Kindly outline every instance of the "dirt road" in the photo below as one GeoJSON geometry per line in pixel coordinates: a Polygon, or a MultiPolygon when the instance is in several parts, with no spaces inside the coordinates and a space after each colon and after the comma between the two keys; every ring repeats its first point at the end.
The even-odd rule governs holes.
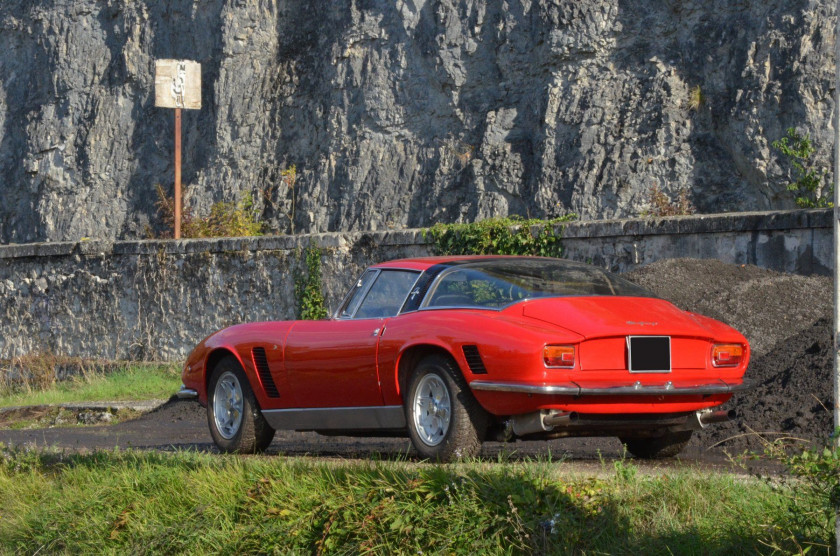
{"type": "MultiPolygon", "coordinates": [[[[208,430],[205,409],[194,401],[172,401],[136,419],[113,425],[16,430],[0,430],[0,443],[21,447],[48,447],[84,452],[113,448],[169,451],[180,450],[217,452],[208,430]]],[[[618,440],[614,438],[574,438],[545,442],[485,443],[480,458],[492,461],[532,458],[561,459],[575,465],[575,469],[586,473],[613,472],[613,462],[626,457],[618,440]]],[[[370,438],[328,437],[309,432],[278,431],[265,457],[304,456],[345,459],[416,459],[408,438],[370,438]]],[[[649,470],[679,466],[713,470],[726,470],[740,472],[771,469],[765,465],[749,461],[750,470],[735,466],[721,448],[705,448],[695,439],[678,459],[637,463],[649,470]]],[[[723,425],[736,432],[735,424],[723,425]]]]}

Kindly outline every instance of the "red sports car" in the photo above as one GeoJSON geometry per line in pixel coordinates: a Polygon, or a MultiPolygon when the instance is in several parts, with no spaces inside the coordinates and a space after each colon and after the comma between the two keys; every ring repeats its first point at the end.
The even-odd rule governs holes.
{"type": "Polygon", "coordinates": [[[196,347],[185,363],[181,397],[195,397],[207,407],[209,429],[221,451],[252,452],[267,448],[277,428],[359,436],[408,435],[421,457],[442,461],[477,455],[483,440],[548,439],[571,436],[618,436],[637,457],[675,456],[688,441],[693,431],[732,417],[733,412],[711,410],[747,386],[743,378],[749,359],[749,345],[744,336],[724,323],[682,310],[624,279],[592,266],[548,257],[452,256],[391,261],[369,267],[354,284],[333,317],[328,320],[265,322],[236,325],[214,333],[196,347]]]}

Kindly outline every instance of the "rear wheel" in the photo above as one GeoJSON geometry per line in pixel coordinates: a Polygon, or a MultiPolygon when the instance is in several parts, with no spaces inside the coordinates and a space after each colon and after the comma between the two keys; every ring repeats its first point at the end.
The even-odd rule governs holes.
{"type": "Polygon", "coordinates": [[[629,438],[619,437],[620,441],[626,446],[628,451],[637,458],[646,459],[655,459],[673,457],[679,454],[685,447],[688,443],[692,435],[692,431],[680,431],[678,432],[669,432],[664,435],[659,437],[641,438],[629,438]]]}
{"type": "Polygon", "coordinates": [[[208,398],[207,411],[209,428],[215,443],[223,452],[252,453],[263,451],[271,442],[275,432],[264,419],[248,380],[237,361],[230,356],[219,362],[212,371],[208,387],[208,398]]]}
{"type": "Polygon", "coordinates": [[[425,358],[419,363],[410,378],[407,397],[405,402],[406,418],[412,443],[422,458],[443,462],[476,456],[479,452],[488,424],[487,414],[474,398],[466,382],[460,374],[451,359],[437,354],[425,358]]]}

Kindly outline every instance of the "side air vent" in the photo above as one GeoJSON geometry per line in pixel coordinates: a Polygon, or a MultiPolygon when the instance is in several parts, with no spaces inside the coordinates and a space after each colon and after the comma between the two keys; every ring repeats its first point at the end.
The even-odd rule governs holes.
{"type": "Polygon", "coordinates": [[[477,346],[473,345],[464,345],[462,349],[470,369],[473,374],[488,374],[480,355],[477,346]]]}
{"type": "Polygon", "coordinates": [[[261,347],[257,347],[253,349],[253,359],[264,389],[268,397],[273,398],[279,398],[279,393],[275,383],[271,375],[266,355],[265,349],[261,347]]]}

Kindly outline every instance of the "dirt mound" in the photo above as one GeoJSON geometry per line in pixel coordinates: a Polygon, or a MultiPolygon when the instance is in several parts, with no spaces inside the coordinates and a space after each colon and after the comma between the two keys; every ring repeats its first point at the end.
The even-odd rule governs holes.
{"type": "Polygon", "coordinates": [[[831,433],[833,400],[832,281],[829,277],[788,275],[748,265],[733,265],[714,260],[672,259],[655,263],[623,275],[683,309],[700,313],[726,322],[744,334],[751,343],[752,359],[746,377],[754,382],[754,388],[735,396],[723,407],[736,409],[740,416],[736,426],[712,427],[698,434],[699,440],[706,446],[718,443],[729,451],[760,450],[763,444],[754,432],[771,439],[781,436],[793,436],[814,443],[824,443],[831,433]]]}

